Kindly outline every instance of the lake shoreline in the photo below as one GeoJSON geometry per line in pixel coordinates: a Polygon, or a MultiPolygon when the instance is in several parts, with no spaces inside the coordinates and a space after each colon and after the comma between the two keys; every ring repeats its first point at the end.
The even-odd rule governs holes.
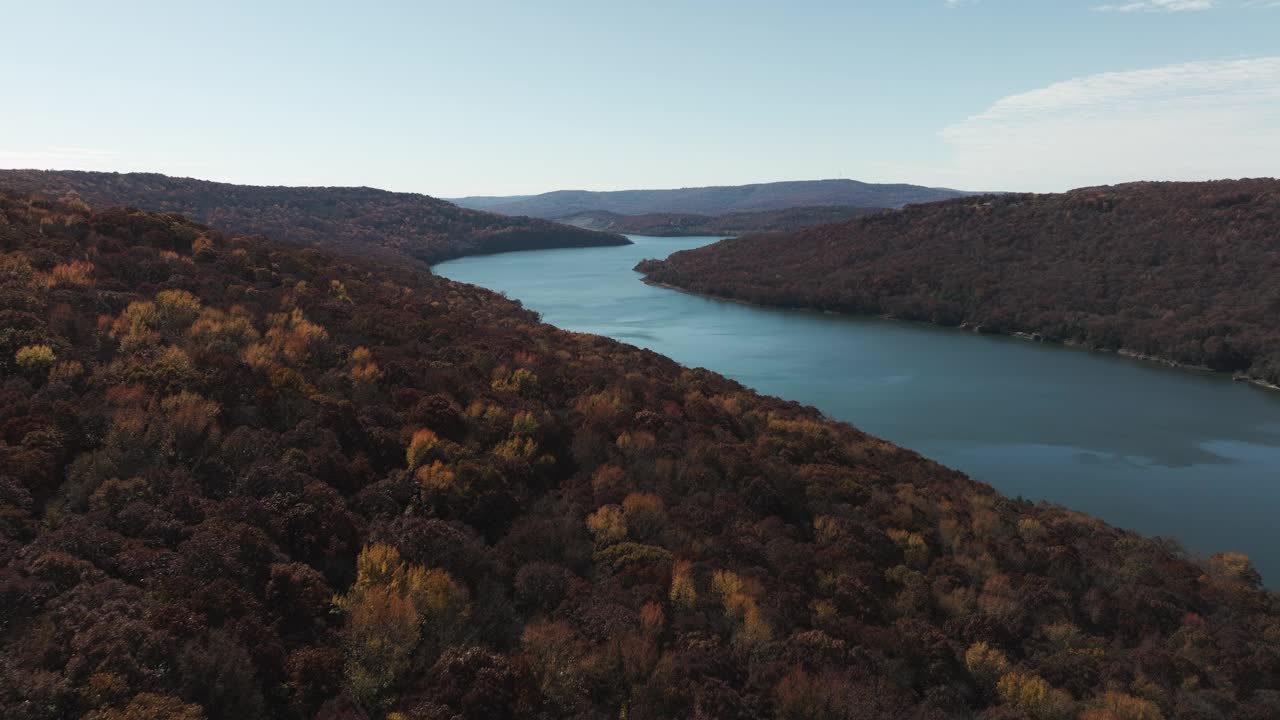
{"type": "Polygon", "coordinates": [[[641,282],[651,286],[664,288],[692,296],[740,304],[753,307],[809,312],[850,317],[874,318],[947,329],[966,331],[982,335],[989,335],[1013,338],[1035,343],[1050,344],[1123,357],[1128,359],[1200,374],[1224,377],[1269,391],[1280,391],[1280,386],[1245,374],[1214,370],[1205,366],[1198,366],[1123,348],[1116,350],[1091,346],[1080,342],[1056,340],[1034,333],[1020,331],[1008,332],[991,331],[967,323],[955,326],[898,317],[887,314],[877,315],[841,312],[805,307],[790,307],[760,303],[742,299],[695,291],[651,279],[648,275],[641,274],[641,282]]]}
{"type": "Polygon", "coordinates": [[[1145,534],[1177,538],[1190,552],[1206,555],[1230,549],[1252,555],[1265,578],[1280,577],[1280,560],[1273,552],[1274,472],[1280,454],[1280,394],[1257,391],[1204,370],[1172,367],[1159,361],[1115,362],[1104,354],[1009,343],[1007,337],[1036,341],[1035,335],[990,334],[984,341],[940,324],[810,308],[787,308],[687,290],[651,280],[634,270],[637,262],[717,242],[718,236],[677,238],[631,235],[632,246],[458,259],[435,268],[441,276],[502,292],[540,314],[542,321],[571,332],[593,333],[657,352],[689,368],[709,368],[761,393],[788,399],[940,462],[1013,497],[1061,504],[1145,534]],[[1205,519],[1189,528],[1184,521],[1189,506],[1205,519]]]}

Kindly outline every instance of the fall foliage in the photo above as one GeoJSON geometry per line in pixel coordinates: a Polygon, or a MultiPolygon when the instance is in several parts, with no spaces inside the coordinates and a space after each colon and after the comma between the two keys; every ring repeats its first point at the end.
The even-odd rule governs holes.
{"type": "Polygon", "coordinates": [[[752,235],[674,254],[664,261],[646,260],[637,266],[650,280],[701,293],[771,305],[884,316],[1079,345],[1234,373],[1280,385],[1280,239],[1276,230],[1280,207],[1280,181],[1260,179],[1189,183],[1137,183],[1045,195],[1014,194],[968,198],[914,206],[796,232],[752,235]]]}
{"type": "Polygon", "coordinates": [[[593,230],[653,236],[688,236],[737,235],[746,233],[792,231],[815,225],[838,222],[877,212],[885,207],[859,207],[835,205],[827,206],[788,207],[783,209],[748,212],[735,212],[713,215],[681,213],[649,213],[628,215],[596,210],[577,213],[551,218],[559,222],[593,230]]]}
{"type": "Polygon", "coordinates": [[[964,476],[796,404],[759,395],[729,380],[608,339],[555,330],[510,299],[419,270],[219,232],[172,215],[120,209],[102,211],[0,191],[0,716],[8,720],[258,719],[747,718],[1267,718],[1280,716],[1280,606],[1244,555],[1193,558],[1169,541],[1143,538],[1057,506],[1006,498],[964,476]]]}
{"type": "MultiPolygon", "coordinates": [[[[70,208],[128,206],[181,214],[230,232],[270,234],[275,239],[330,249],[361,257],[373,256],[390,261],[409,259],[429,263],[466,255],[541,248],[625,245],[630,241],[612,232],[600,232],[528,217],[511,217],[464,208],[440,199],[412,193],[395,193],[371,188],[279,187],[237,185],[146,173],[117,173],[66,171],[0,170],[0,186],[66,201],[70,208]]],[[[51,269],[50,282],[75,285],[92,282],[93,264],[77,259],[51,269]]],[[[182,250],[198,258],[213,251],[211,238],[198,236],[183,240],[182,250]]],[[[343,279],[331,278],[334,298],[343,299],[343,279]]]]}

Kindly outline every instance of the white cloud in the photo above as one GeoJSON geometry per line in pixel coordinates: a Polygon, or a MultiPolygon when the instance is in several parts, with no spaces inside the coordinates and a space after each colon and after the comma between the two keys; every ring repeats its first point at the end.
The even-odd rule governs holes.
{"type": "Polygon", "coordinates": [[[981,113],[943,129],[941,136],[954,152],[954,165],[940,174],[967,187],[1006,189],[1055,189],[1136,179],[1195,179],[1274,175],[1280,172],[1280,56],[1248,59],[1188,63],[1134,71],[1103,73],[1062,82],[1000,99],[981,113]]]}
{"type": "Polygon", "coordinates": [[[119,153],[109,150],[91,148],[60,146],[47,146],[42,148],[19,150],[10,150],[0,149],[0,166],[14,168],[98,169],[109,167],[119,161],[119,153]]]}
{"type": "Polygon", "coordinates": [[[1133,0],[1133,1],[1115,4],[1097,6],[1093,9],[1100,11],[1123,12],[1154,11],[1173,12],[1182,11],[1205,10],[1212,9],[1218,5],[1217,0],[1133,0]]]}
{"type": "MultiPolygon", "coordinates": [[[[1228,7],[1253,8],[1280,8],[1280,0],[1214,0],[1129,0],[1124,2],[1094,6],[1092,10],[1106,12],[1174,12],[1207,10],[1228,7]]],[[[952,0],[947,2],[952,5],[952,0]]]]}

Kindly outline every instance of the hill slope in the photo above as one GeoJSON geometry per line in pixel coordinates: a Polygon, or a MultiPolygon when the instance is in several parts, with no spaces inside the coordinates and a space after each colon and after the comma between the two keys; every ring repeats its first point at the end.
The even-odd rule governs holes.
{"type": "Polygon", "coordinates": [[[716,216],[666,213],[639,215],[623,215],[602,211],[594,211],[556,218],[558,222],[594,230],[654,236],[736,235],[757,232],[792,231],[815,225],[837,222],[876,212],[883,208],[865,208],[838,206],[810,206],[767,211],[729,213],[716,216]]]}
{"type": "Polygon", "coordinates": [[[452,200],[462,206],[514,215],[555,218],[591,211],[604,211],[628,215],[659,213],[675,213],[717,215],[733,212],[752,212],[811,206],[898,207],[906,204],[935,201],[970,194],[959,191],[902,184],[871,184],[847,179],[811,180],[729,186],[652,190],[633,190],[600,192],[567,190],[529,196],[459,198],[452,200]]]}
{"type": "Polygon", "coordinates": [[[213,232],[174,216],[119,209],[103,212],[0,193],[0,716],[7,720],[173,718],[209,720],[406,718],[880,718],[1066,718],[1273,717],[1280,711],[1280,607],[1240,555],[1193,563],[1168,542],[1148,540],[1058,507],[1009,500],[957,473],[793,404],[757,395],[731,381],[607,339],[556,330],[501,296],[423,272],[213,232]]]}
{"type": "Polygon", "coordinates": [[[890,316],[1001,333],[1019,333],[1237,373],[1272,384],[1280,384],[1280,180],[1243,180],[1200,183],[1145,183],[1083,189],[1060,195],[1008,195],[964,199],[913,207],[795,233],[746,237],[676,254],[664,262],[646,261],[637,267],[651,280],[698,292],[768,304],[890,316]]]}
{"type": "Polygon", "coordinates": [[[0,170],[0,187],[54,198],[75,197],[96,207],[129,206],[181,213],[220,229],[237,233],[263,233],[284,241],[391,259],[405,256],[428,264],[459,256],[529,249],[629,244],[627,240],[615,234],[590,231],[535,219],[510,217],[462,208],[443,200],[413,193],[395,193],[371,188],[246,186],[145,173],[117,173],[58,171],[0,170]]]}

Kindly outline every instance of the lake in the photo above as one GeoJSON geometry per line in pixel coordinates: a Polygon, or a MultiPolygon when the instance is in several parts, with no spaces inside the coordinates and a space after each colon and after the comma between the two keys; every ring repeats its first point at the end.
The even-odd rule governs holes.
{"type": "Polygon", "coordinates": [[[764,393],[812,405],[835,418],[965,472],[1009,495],[1056,502],[1145,534],[1172,537],[1199,555],[1229,550],[1248,553],[1270,587],[1280,584],[1280,394],[1212,375],[1174,369],[1102,353],[896,321],[764,308],[705,298],[645,284],[632,268],[640,260],[711,243],[719,238],[663,238],[632,236],[633,246],[535,251],[465,258],[437,265],[437,274],[506,293],[560,328],[599,334],[662,353],[683,364],[714,370],[764,393]]]}

